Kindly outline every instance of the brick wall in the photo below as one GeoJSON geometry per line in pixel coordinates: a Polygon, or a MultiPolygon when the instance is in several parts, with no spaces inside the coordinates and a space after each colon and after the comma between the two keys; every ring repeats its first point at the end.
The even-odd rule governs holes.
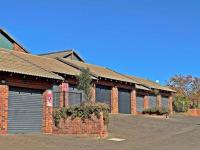
{"type": "Polygon", "coordinates": [[[137,113],[137,104],[136,95],[136,91],[134,88],[131,92],[131,114],[132,114],[136,115],[137,113]]]}
{"type": "Polygon", "coordinates": [[[161,107],[162,105],[162,97],[159,93],[156,98],[156,103],[157,107],[161,107]]]}
{"type": "Polygon", "coordinates": [[[54,97],[48,95],[48,92],[50,92],[46,90],[43,94],[43,133],[50,134],[52,133],[53,119],[53,104],[49,103],[48,100],[49,98],[53,98],[54,97]]]}
{"type": "Polygon", "coordinates": [[[145,95],[144,98],[144,109],[150,108],[149,107],[149,99],[147,95],[145,95]]]}
{"type": "Polygon", "coordinates": [[[8,92],[9,90],[7,85],[0,85],[0,134],[5,134],[7,133],[8,119],[8,92]]]}
{"type": "Polygon", "coordinates": [[[189,109],[188,112],[189,117],[190,116],[199,117],[200,115],[200,109],[189,109]]]}
{"type": "Polygon", "coordinates": [[[115,85],[113,88],[112,86],[111,93],[111,113],[115,114],[118,113],[118,89],[115,85]]]}
{"type": "Polygon", "coordinates": [[[108,126],[104,125],[103,115],[101,113],[101,117],[98,119],[97,117],[93,116],[92,119],[86,119],[83,121],[82,119],[78,118],[73,119],[69,118],[65,120],[61,120],[59,126],[57,127],[54,126],[53,129],[53,133],[56,134],[72,134],[81,135],[79,134],[86,135],[97,135],[101,137],[106,137],[108,135],[107,131],[107,127],[108,126]]]}
{"type": "Polygon", "coordinates": [[[168,102],[169,112],[171,114],[173,114],[173,96],[171,96],[173,95],[169,96],[168,102]]]}

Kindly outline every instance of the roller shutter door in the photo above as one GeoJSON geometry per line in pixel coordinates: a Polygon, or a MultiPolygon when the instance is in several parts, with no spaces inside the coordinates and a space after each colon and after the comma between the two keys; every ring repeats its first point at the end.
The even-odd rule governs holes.
{"type": "Polygon", "coordinates": [[[129,90],[123,89],[119,89],[118,92],[118,108],[119,106],[118,112],[120,113],[127,114],[131,114],[131,94],[129,90]]]}
{"type": "Polygon", "coordinates": [[[111,104],[111,88],[106,86],[98,85],[96,85],[96,102],[104,103],[110,106],[111,104]]]}
{"type": "Polygon", "coordinates": [[[156,100],[156,96],[154,95],[150,95],[149,98],[149,108],[156,107],[157,105],[156,100]]]}
{"type": "Polygon", "coordinates": [[[139,95],[137,97],[137,112],[142,113],[144,109],[144,97],[145,96],[139,95]]]}
{"type": "Polygon", "coordinates": [[[9,93],[8,108],[8,133],[12,134],[19,133],[38,133],[42,131],[42,114],[43,116],[42,107],[43,106],[42,99],[42,91],[22,88],[16,88],[10,87],[9,93]]]}
{"type": "Polygon", "coordinates": [[[168,108],[168,97],[162,97],[162,107],[168,108]]]}

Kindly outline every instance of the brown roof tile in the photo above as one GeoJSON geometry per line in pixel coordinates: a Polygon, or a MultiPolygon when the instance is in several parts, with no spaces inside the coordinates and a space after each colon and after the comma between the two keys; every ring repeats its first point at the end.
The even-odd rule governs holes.
{"type": "Polygon", "coordinates": [[[55,59],[41,56],[33,55],[19,52],[15,52],[13,51],[12,53],[21,58],[42,68],[49,71],[62,74],[71,75],[76,75],[80,74],[80,70],[79,70],[75,68],[65,64],[55,59]]]}
{"type": "Polygon", "coordinates": [[[136,83],[135,81],[121,74],[107,68],[106,68],[99,66],[95,65],[82,62],[78,61],[72,60],[61,58],[59,58],[59,60],[67,64],[79,69],[84,68],[89,68],[91,73],[95,76],[103,78],[105,78],[119,81],[131,83],[136,83]]]}
{"type": "Polygon", "coordinates": [[[47,78],[63,80],[64,79],[60,76],[56,74],[46,70],[42,68],[37,66],[37,65],[30,63],[23,59],[22,59],[13,53],[12,51],[4,49],[0,49],[0,71],[6,72],[15,73],[21,74],[34,76],[47,78]]]}
{"type": "Polygon", "coordinates": [[[166,91],[175,92],[177,92],[168,87],[159,85],[158,83],[145,79],[133,76],[127,75],[126,76],[128,77],[136,81],[136,82],[149,88],[161,90],[166,91]]]}

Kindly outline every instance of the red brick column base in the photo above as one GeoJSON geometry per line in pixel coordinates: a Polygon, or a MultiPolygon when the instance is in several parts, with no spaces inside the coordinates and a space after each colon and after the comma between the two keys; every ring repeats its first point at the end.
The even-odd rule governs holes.
{"type": "Polygon", "coordinates": [[[144,104],[144,109],[150,108],[149,107],[149,101],[148,96],[144,96],[144,102],[143,100],[144,104]]]}
{"type": "Polygon", "coordinates": [[[189,116],[200,117],[200,109],[190,109],[189,108],[188,113],[189,116]]]}
{"type": "Polygon", "coordinates": [[[131,114],[136,115],[137,115],[137,104],[136,95],[136,91],[134,88],[131,92],[131,114]]]}
{"type": "Polygon", "coordinates": [[[8,122],[8,99],[9,89],[7,85],[0,85],[0,134],[7,134],[8,122]]]}
{"type": "Polygon", "coordinates": [[[156,101],[157,105],[155,106],[160,107],[162,106],[162,97],[159,93],[159,95],[157,95],[157,97],[156,101]]]}
{"type": "Polygon", "coordinates": [[[173,114],[173,96],[169,96],[168,105],[169,109],[169,113],[172,114],[173,114]]]}
{"type": "Polygon", "coordinates": [[[44,92],[43,95],[43,133],[50,134],[52,134],[53,130],[52,131],[53,121],[53,106],[52,106],[50,102],[49,104],[49,100],[51,96],[51,94],[50,96],[48,92],[49,92],[48,90],[44,92]]]}
{"type": "Polygon", "coordinates": [[[111,96],[111,113],[116,114],[118,113],[118,88],[116,87],[112,87],[111,96]]]}

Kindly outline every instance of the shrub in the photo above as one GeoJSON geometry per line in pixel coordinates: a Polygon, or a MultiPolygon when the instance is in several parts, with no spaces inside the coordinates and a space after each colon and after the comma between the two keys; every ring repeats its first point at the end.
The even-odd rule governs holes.
{"type": "Polygon", "coordinates": [[[183,96],[176,96],[173,102],[173,107],[176,112],[187,112],[190,104],[191,103],[189,99],[183,96]]]}
{"type": "Polygon", "coordinates": [[[169,113],[169,112],[168,108],[162,107],[153,107],[151,108],[145,109],[143,112],[143,114],[148,114],[153,115],[151,114],[162,115],[168,115],[169,113]]]}
{"type": "Polygon", "coordinates": [[[100,118],[100,113],[103,112],[103,116],[104,122],[107,126],[109,122],[109,106],[105,104],[101,103],[97,103],[95,104],[91,104],[79,105],[75,105],[67,107],[54,109],[53,118],[54,118],[54,122],[55,126],[58,126],[61,119],[68,119],[66,118],[71,117],[71,119],[77,118],[77,117],[82,119],[84,121],[86,119],[92,119],[92,115],[94,115],[98,118],[100,118]]]}

